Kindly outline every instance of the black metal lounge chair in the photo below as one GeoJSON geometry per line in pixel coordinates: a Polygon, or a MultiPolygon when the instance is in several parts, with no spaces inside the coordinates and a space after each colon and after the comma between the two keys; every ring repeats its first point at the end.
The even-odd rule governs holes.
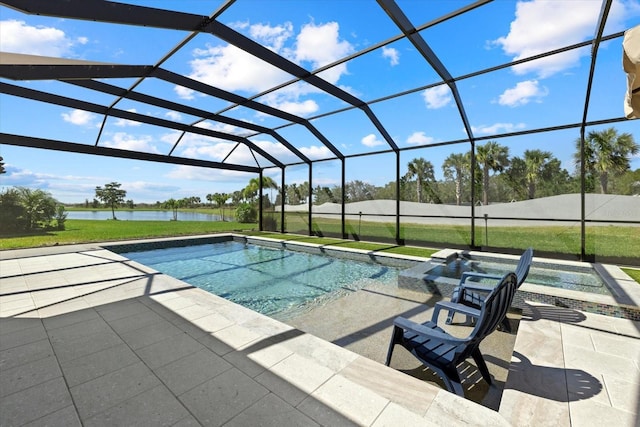
{"type": "MultiPolygon", "coordinates": [[[[471,278],[482,279],[494,279],[497,281],[502,279],[502,275],[474,272],[466,272],[462,274],[459,284],[452,292],[451,302],[441,301],[437,305],[445,306],[451,303],[459,303],[478,309],[482,301],[493,288],[493,286],[485,285],[466,280],[471,278]],[[461,292],[464,287],[465,292],[461,292]]],[[[528,248],[521,256],[516,267],[515,272],[517,279],[516,290],[520,287],[528,275],[532,261],[533,255],[533,248],[528,248]]],[[[501,329],[511,333],[511,328],[506,316],[501,325],[501,329]]],[[[446,323],[451,324],[454,314],[451,310],[446,323]]],[[[478,317],[469,314],[466,321],[470,321],[469,317],[478,317]]]]}
{"type": "Polygon", "coordinates": [[[454,307],[442,307],[435,310],[431,321],[420,324],[399,316],[394,321],[394,327],[385,365],[389,366],[395,345],[400,344],[409,351],[426,366],[433,370],[443,379],[448,391],[464,396],[460,376],[457,370],[457,366],[469,357],[473,357],[481,374],[487,383],[491,384],[491,378],[485,362],[478,347],[484,338],[494,331],[506,315],[514,296],[517,279],[515,273],[507,273],[498,284],[483,301],[479,310],[459,304],[454,307]],[[442,308],[449,310],[459,310],[466,315],[470,311],[478,311],[478,319],[474,328],[468,337],[462,338],[454,337],[441,328],[437,326],[438,311],[442,308]]]}

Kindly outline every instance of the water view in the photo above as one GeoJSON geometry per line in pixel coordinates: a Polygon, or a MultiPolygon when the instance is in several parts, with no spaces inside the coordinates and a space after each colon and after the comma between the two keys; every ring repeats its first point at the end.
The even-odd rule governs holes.
{"type": "MultiPolygon", "coordinates": [[[[147,221],[168,221],[173,219],[173,212],[170,210],[155,210],[151,211],[139,210],[117,210],[115,214],[118,220],[147,221]]],[[[111,211],[103,210],[97,210],[95,211],[68,211],[67,219],[78,220],[105,220],[112,219],[112,215],[111,211]]],[[[177,218],[180,221],[220,221],[222,216],[214,214],[207,214],[191,212],[179,212],[177,218]]],[[[233,216],[225,214],[225,220],[231,220],[233,216]]]]}

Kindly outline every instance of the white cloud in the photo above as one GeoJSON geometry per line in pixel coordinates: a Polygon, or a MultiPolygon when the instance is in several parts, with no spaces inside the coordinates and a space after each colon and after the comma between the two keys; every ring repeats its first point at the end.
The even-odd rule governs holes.
{"type": "Polygon", "coordinates": [[[217,161],[222,161],[231,151],[236,145],[236,143],[230,142],[225,142],[207,143],[204,145],[192,142],[188,142],[184,144],[181,141],[179,154],[182,156],[190,158],[208,158],[217,161]]]}
{"type": "MultiPolygon", "coordinates": [[[[190,63],[191,71],[189,77],[228,91],[243,92],[253,95],[284,82],[291,80],[292,76],[261,60],[231,45],[217,45],[193,50],[194,58],[190,63]]],[[[353,46],[339,37],[339,25],[335,22],[318,25],[311,23],[304,25],[298,34],[294,39],[293,25],[289,22],[274,26],[262,24],[249,25],[244,23],[235,23],[235,27],[247,30],[253,38],[274,51],[307,68],[315,69],[333,62],[354,51],[353,46]]],[[[294,114],[310,114],[317,111],[318,107],[316,101],[300,98],[305,95],[321,93],[318,89],[304,82],[288,86],[263,98],[259,101],[294,114]]],[[[318,76],[336,85],[341,76],[348,72],[345,63],[321,72],[318,76]]],[[[174,90],[182,99],[193,99],[195,94],[192,90],[176,86],[174,90]]]]}
{"type": "Polygon", "coordinates": [[[176,86],[175,85],[174,90],[178,96],[182,99],[188,100],[192,100],[195,98],[194,93],[195,95],[195,91],[189,88],[188,88],[181,86],[176,86]]]}
{"type": "Polygon", "coordinates": [[[146,191],[167,192],[177,191],[180,188],[174,185],[160,183],[156,182],[138,181],[129,182],[123,183],[122,188],[128,192],[133,191],[146,191]]]}
{"type": "Polygon", "coordinates": [[[69,38],[62,30],[53,27],[37,26],[28,25],[25,21],[13,20],[4,20],[0,22],[0,51],[56,57],[64,57],[71,56],[73,47],[78,44],[86,44],[88,41],[86,37],[80,37],[76,39],[69,38]]]}
{"type": "MultiPolygon", "coordinates": [[[[501,46],[504,52],[515,60],[529,57],[568,45],[578,43],[593,37],[602,2],[587,0],[561,1],[534,0],[532,1],[519,1],[516,6],[515,19],[511,22],[509,34],[493,41],[494,44],[501,46]]],[[[516,74],[536,73],[541,79],[578,65],[581,57],[589,55],[589,48],[579,49],[514,66],[513,69],[516,74]]],[[[623,28],[625,17],[629,17],[632,6],[620,1],[614,1],[608,19],[607,30],[617,31],[623,28]]]]}
{"type": "MultiPolygon", "coordinates": [[[[333,62],[343,57],[348,55],[354,51],[353,47],[348,41],[340,40],[339,33],[339,24],[336,22],[330,22],[322,25],[317,25],[310,23],[303,26],[296,39],[295,53],[294,57],[299,63],[310,62],[313,70],[333,62]]],[[[340,77],[347,72],[346,62],[337,66],[331,68],[321,73],[322,78],[333,84],[337,83],[340,77]]]]}
{"type": "Polygon", "coordinates": [[[293,34],[293,25],[289,22],[287,22],[282,25],[274,26],[260,24],[250,25],[249,30],[251,36],[260,42],[266,45],[275,51],[279,51],[283,48],[284,44],[293,34]]]}
{"type": "Polygon", "coordinates": [[[313,160],[330,158],[336,156],[325,146],[311,146],[307,147],[303,147],[299,148],[300,153],[301,152],[310,159],[313,160]]]}
{"type": "MultiPolygon", "coordinates": [[[[172,146],[180,139],[176,154],[180,156],[193,157],[198,157],[202,155],[217,161],[222,160],[237,143],[230,141],[188,132],[183,135],[181,131],[173,130],[161,135],[160,140],[172,146]]],[[[195,126],[207,129],[230,132],[234,129],[232,126],[215,123],[205,122],[201,122],[195,126]]]]}
{"type": "MultiPolygon", "coordinates": [[[[237,147],[238,143],[191,133],[186,133],[181,140],[177,148],[176,155],[191,158],[201,158],[216,161],[221,161],[226,158],[231,163],[255,165],[255,159],[247,145],[241,143],[237,147]]],[[[250,141],[254,144],[278,159],[295,161],[299,159],[292,154],[288,149],[279,143],[266,140],[261,140],[255,139],[250,141]]],[[[200,124],[204,128],[232,133],[239,128],[224,124],[204,122],[200,124]]],[[[174,144],[179,136],[181,132],[173,131],[162,136],[161,140],[169,144],[174,144]]]]}
{"type": "MultiPolygon", "coordinates": [[[[203,121],[195,124],[194,126],[205,129],[227,133],[231,134],[235,134],[240,129],[233,125],[225,123],[212,121],[203,121]]],[[[201,138],[203,136],[193,135],[197,137],[201,138]]]]}
{"type": "Polygon", "coordinates": [[[531,100],[535,100],[537,102],[541,102],[540,99],[548,94],[548,90],[545,88],[540,88],[538,80],[528,80],[517,83],[515,87],[505,90],[499,97],[498,103],[505,106],[514,107],[528,104],[531,100]]]}
{"type": "MultiPolygon", "coordinates": [[[[140,126],[141,124],[140,122],[119,118],[114,123],[115,126],[122,127],[131,127],[140,126]]],[[[132,108],[132,109],[125,110],[129,112],[135,113],[137,112],[135,108],[132,108]]]]}
{"type": "Polygon", "coordinates": [[[421,131],[419,131],[411,134],[407,139],[407,143],[410,144],[419,145],[430,144],[434,142],[435,142],[435,138],[431,137],[425,135],[425,132],[421,131]]]}
{"type": "Polygon", "coordinates": [[[174,121],[181,121],[183,116],[178,112],[174,111],[170,111],[166,113],[165,112],[165,116],[170,119],[174,121]]]}
{"type": "Polygon", "coordinates": [[[518,124],[510,123],[496,123],[492,125],[482,125],[478,127],[472,126],[472,130],[475,135],[482,134],[488,135],[487,134],[507,133],[512,132],[523,129],[527,126],[523,123],[516,123],[518,124]]]}
{"type": "Polygon", "coordinates": [[[274,98],[264,97],[267,104],[273,107],[286,112],[303,117],[308,116],[318,111],[319,107],[317,103],[313,100],[308,99],[300,102],[293,101],[284,99],[280,97],[275,98],[277,100],[269,100],[274,98]]]}
{"type": "Polygon", "coordinates": [[[379,146],[384,144],[384,141],[378,139],[376,135],[374,134],[369,134],[361,139],[361,143],[366,146],[368,147],[372,147],[379,146]]]}
{"type": "Polygon", "coordinates": [[[61,115],[64,121],[68,122],[74,125],[83,126],[92,126],[95,119],[96,119],[96,115],[83,110],[75,109],[68,113],[62,113],[61,115]]]}
{"type": "Polygon", "coordinates": [[[423,93],[423,97],[426,103],[428,109],[438,109],[443,107],[450,103],[452,99],[451,93],[449,87],[445,84],[432,88],[426,89],[423,93]]]}
{"type": "Polygon", "coordinates": [[[114,134],[111,140],[104,142],[104,146],[111,148],[116,148],[120,149],[155,153],[159,153],[159,151],[152,143],[153,139],[151,136],[145,135],[138,137],[123,132],[119,132],[114,134]]]}
{"type": "Polygon", "coordinates": [[[6,172],[2,177],[2,186],[14,186],[35,187],[40,188],[46,191],[49,186],[49,180],[54,176],[47,174],[38,173],[27,169],[21,169],[6,163],[5,168],[6,172]]]}
{"type": "Polygon", "coordinates": [[[399,54],[398,50],[394,48],[384,47],[382,49],[382,56],[390,60],[390,65],[394,66],[399,64],[399,54]]]}
{"type": "MultiPolygon", "coordinates": [[[[194,59],[190,62],[191,70],[189,77],[207,84],[229,91],[244,91],[252,94],[263,91],[270,87],[291,79],[290,75],[232,45],[224,46],[208,46],[203,49],[194,50],[194,59]]],[[[189,90],[180,90],[178,94],[189,94],[189,90]]]]}
{"type": "MultiPolygon", "coordinates": [[[[181,131],[174,130],[165,133],[160,138],[161,141],[172,146],[181,138],[176,150],[176,155],[191,158],[198,158],[202,157],[216,161],[222,161],[238,143],[226,140],[188,132],[183,135],[181,131]]],[[[216,122],[205,121],[196,124],[195,126],[205,129],[217,131],[229,134],[237,134],[240,129],[232,125],[216,122]]],[[[253,159],[250,154],[245,157],[253,163],[253,159]]]]}
{"type": "Polygon", "coordinates": [[[271,141],[263,140],[251,140],[254,144],[261,148],[265,151],[269,153],[274,157],[279,160],[285,162],[291,161],[292,162],[299,161],[300,159],[283,145],[279,143],[271,141]]]}
{"type": "Polygon", "coordinates": [[[203,168],[181,165],[174,168],[164,176],[171,179],[183,179],[185,180],[223,182],[227,183],[232,182],[240,183],[244,186],[255,174],[228,170],[203,168]]]}

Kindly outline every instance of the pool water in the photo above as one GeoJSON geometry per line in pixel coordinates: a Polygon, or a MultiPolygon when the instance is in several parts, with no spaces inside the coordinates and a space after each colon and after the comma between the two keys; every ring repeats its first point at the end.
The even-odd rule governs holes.
{"type": "Polygon", "coordinates": [[[220,243],[130,252],[122,252],[121,255],[190,284],[264,314],[281,320],[301,313],[332,299],[338,298],[374,283],[396,285],[399,269],[378,264],[252,245],[230,241],[220,243]]]}
{"type": "MultiPolygon", "coordinates": [[[[588,270],[584,269],[575,271],[558,268],[548,267],[532,267],[524,282],[528,283],[565,289],[607,295],[612,295],[604,282],[594,270],[588,270]]],[[[439,265],[428,271],[428,276],[438,276],[450,278],[459,279],[462,273],[470,271],[503,275],[510,271],[515,271],[516,263],[511,264],[487,261],[481,261],[466,259],[458,259],[445,265],[439,265]]]]}

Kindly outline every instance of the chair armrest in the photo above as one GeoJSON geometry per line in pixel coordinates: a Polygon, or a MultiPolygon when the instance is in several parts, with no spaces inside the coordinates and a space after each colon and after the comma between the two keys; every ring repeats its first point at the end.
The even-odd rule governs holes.
{"type": "Polygon", "coordinates": [[[468,272],[464,272],[461,277],[459,286],[464,289],[478,292],[482,292],[487,293],[491,292],[504,276],[486,273],[468,272]],[[492,286],[493,285],[482,284],[475,282],[466,282],[467,279],[472,277],[482,279],[489,279],[496,280],[496,284],[492,286]]]}
{"type": "Polygon", "coordinates": [[[457,312],[469,316],[473,317],[477,319],[480,317],[480,310],[463,304],[450,301],[440,301],[435,304],[431,322],[437,323],[440,311],[443,309],[452,312],[457,312]]]}
{"type": "Polygon", "coordinates": [[[394,321],[394,327],[410,331],[418,335],[425,336],[444,343],[455,345],[466,342],[466,339],[462,338],[458,338],[450,335],[444,331],[430,328],[422,324],[414,322],[408,319],[401,317],[397,317],[394,321]]]}
{"type": "Polygon", "coordinates": [[[461,274],[460,284],[461,284],[465,283],[467,279],[468,278],[472,277],[482,279],[493,279],[498,280],[498,281],[502,279],[504,275],[500,275],[488,273],[472,272],[465,272],[461,274]]]}
{"type": "Polygon", "coordinates": [[[476,284],[465,283],[460,285],[460,288],[464,289],[468,291],[486,292],[487,293],[491,292],[495,287],[496,286],[492,286],[476,284]]]}

